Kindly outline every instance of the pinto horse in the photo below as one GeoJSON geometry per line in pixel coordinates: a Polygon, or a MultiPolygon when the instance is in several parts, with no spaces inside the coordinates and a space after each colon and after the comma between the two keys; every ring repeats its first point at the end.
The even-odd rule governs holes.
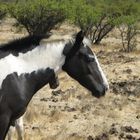
{"type": "Polygon", "coordinates": [[[91,91],[92,95],[98,98],[104,96],[109,86],[106,78],[100,66],[96,56],[89,47],[89,44],[87,40],[84,36],[84,31],[79,31],[76,36],[69,40],[55,42],[39,45],[40,40],[44,37],[28,37],[18,40],[9,43],[0,47],[0,140],[4,140],[8,131],[9,127],[14,124],[17,119],[24,114],[29,103],[35,93],[45,85],[49,83],[51,88],[56,88],[58,85],[58,81],[56,75],[62,70],[66,72],[70,76],[90,91],[91,91]]]}

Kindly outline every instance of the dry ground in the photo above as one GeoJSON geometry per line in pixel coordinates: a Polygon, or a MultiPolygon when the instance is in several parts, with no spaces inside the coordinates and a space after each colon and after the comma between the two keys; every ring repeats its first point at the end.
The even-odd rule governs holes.
{"type": "MultiPolygon", "coordinates": [[[[95,51],[98,56],[101,65],[103,69],[107,76],[110,86],[110,91],[106,95],[106,96],[100,99],[97,99],[91,96],[89,92],[82,87],[76,82],[64,73],[59,74],[60,83],[60,87],[53,91],[47,86],[40,90],[34,97],[32,101],[29,106],[24,118],[25,134],[25,140],[140,140],[140,52],[138,51],[128,54],[119,52],[120,44],[120,39],[116,37],[111,36],[103,41],[102,45],[98,46],[93,46],[93,51],[95,51]]],[[[11,20],[7,20],[0,26],[0,42],[7,42],[8,40],[16,38],[25,34],[17,33],[14,28],[11,28],[11,20]]],[[[58,35],[64,35],[64,33],[72,33],[75,29],[71,28],[65,25],[56,32],[58,34],[54,38],[58,37],[58,35]]],[[[16,140],[16,136],[14,136],[13,140],[16,140]]]]}

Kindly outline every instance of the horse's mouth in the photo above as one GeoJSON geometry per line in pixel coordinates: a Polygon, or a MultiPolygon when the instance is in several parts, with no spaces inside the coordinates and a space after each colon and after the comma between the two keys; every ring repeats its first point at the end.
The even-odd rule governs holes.
{"type": "Polygon", "coordinates": [[[54,80],[53,78],[52,82],[51,80],[49,83],[51,89],[56,89],[59,85],[59,81],[57,75],[54,80]]]}
{"type": "Polygon", "coordinates": [[[101,94],[97,93],[95,95],[95,91],[94,94],[92,91],[92,96],[97,97],[95,98],[100,98],[104,96],[105,96],[105,94],[101,94]]]}
{"type": "Polygon", "coordinates": [[[52,89],[56,89],[59,85],[59,83],[52,83],[54,84],[50,84],[50,88],[52,89]]]}
{"type": "Polygon", "coordinates": [[[95,91],[95,90],[91,92],[93,94],[91,95],[97,98],[99,98],[105,96],[107,90],[104,88],[103,89],[99,91],[100,90],[96,91],[98,90],[95,91]]]}

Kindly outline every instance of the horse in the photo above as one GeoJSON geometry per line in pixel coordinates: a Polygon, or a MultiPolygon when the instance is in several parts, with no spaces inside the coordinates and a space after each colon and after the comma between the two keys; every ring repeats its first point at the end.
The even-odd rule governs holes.
{"type": "MultiPolygon", "coordinates": [[[[14,129],[17,133],[18,140],[24,140],[24,128],[23,121],[23,117],[22,115],[19,119],[15,120],[14,126],[11,126],[9,129],[8,133],[7,134],[7,138],[8,140],[12,140],[12,135],[14,131],[14,129]],[[15,130],[14,128],[15,126],[15,130]]],[[[24,46],[26,41],[29,46],[30,43],[35,45],[39,45],[40,40],[44,37],[42,36],[30,36],[26,38],[23,39],[25,40],[24,44],[24,46]]],[[[55,84],[51,83],[53,84],[50,84],[50,86],[53,90],[53,85],[55,84]]],[[[47,38],[52,34],[47,34],[46,38],[47,38]]],[[[16,44],[15,46],[17,46],[16,44]]],[[[50,81],[52,82],[54,81],[50,81]]],[[[57,82],[59,82],[58,80],[57,82]]]]}
{"type": "MultiPolygon", "coordinates": [[[[10,44],[4,45],[0,47],[0,53],[1,58],[5,56],[3,55],[7,55],[6,53],[8,52],[5,50],[9,50],[9,52],[12,46],[17,47],[19,45],[23,47],[25,47],[26,44],[31,45],[39,45],[39,43],[42,37],[43,39],[43,36],[28,36],[30,37],[23,38],[22,41],[23,42],[25,43],[21,44],[20,45],[21,41],[20,42],[15,41],[10,44]]],[[[23,119],[21,116],[20,118],[14,121],[14,123],[10,124],[15,127],[16,131],[17,131],[18,137],[19,140],[23,140],[24,139],[23,136],[24,127],[23,124],[23,119]]],[[[49,81],[50,88],[55,89],[59,84],[58,78],[55,75],[54,79],[52,78],[50,82],[49,81]]],[[[13,134],[12,128],[10,128],[7,135],[8,139],[9,140],[13,139],[12,138],[12,132],[13,134]]],[[[16,53],[13,51],[12,49],[12,53],[16,53]]],[[[51,35],[45,37],[47,37],[47,38],[51,35]]],[[[20,48],[19,48],[17,49],[22,49],[20,48]]],[[[0,138],[1,140],[1,136],[0,138]]]]}
{"type": "MultiPolygon", "coordinates": [[[[14,125],[10,127],[7,135],[8,140],[12,140],[12,135],[15,129],[17,133],[18,140],[24,140],[24,129],[23,120],[23,116],[22,116],[16,120],[15,121],[14,125]]],[[[45,38],[49,38],[49,37],[51,34],[50,33],[44,36],[29,36],[23,39],[24,41],[24,45],[26,45],[26,42],[29,46],[30,44],[35,45],[39,45],[41,39],[45,37],[45,38]]],[[[50,88],[55,89],[59,84],[58,77],[55,77],[57,78],[53,80],[53,79],[51,80],[49,84],[50,86],[50,88]]],[[[18,42],[13,42],[16,43],[18,42]]],[[[10,48],[10,43],[9,46],[10,48]]]]}
{"type": "Polygon", "coordinates": [[[1,66],[0,73],[0,140],[4,140],[8,131],[10,126],[15,124],[15,121],[19,118],[24,114],[29,103],[32,98],[36,92],[44,86],[49,83],[51,88],[56,88],[58,85],[59,87],[57,75],[62,71],[66,72],[68,75],[77,81],[84,87],[90,91],[93,96],[99,98],[105,95],[106,91],[110,88],[106,77],[101,68],[97,58],[94,52],[90,48],[88,39],[85,38],[85,32],[81,30],[76,35],[76,36],[71,39],[48,43],[40,45],[40,41],[44,37],[28,37],[22,38],[18,40],[13,41],[0,47],[0,68],[1,66]]]}

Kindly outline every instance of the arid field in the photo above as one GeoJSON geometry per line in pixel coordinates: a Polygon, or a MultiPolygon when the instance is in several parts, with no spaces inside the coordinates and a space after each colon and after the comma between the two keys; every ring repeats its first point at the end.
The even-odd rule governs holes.
{"type": "MultiPolygon", "coordinates": [[[[93,45],[92,50],[97,53],[98,58],[103,70],[106,75],[109,82],[110,88],[105,97],[98,99],[91,96],[90,92],[85,89],[81,86],[74,80],[69,77],[66,73],[61,73],[59,76],[60,86],[56,89],[52,91],[47,85],[37,93],[32,100],[28,107],[27,111],[24,116],[24,122],[25,132],[24,136],[25,140],[140,140],[140,49],[137,50],[131,53],[125,53],[121,51],[121,41],[119,35],[117,31],[113,31],[101,44],[97,46],[93,45]]],[[[6,19],[0,26],[0,39],[1,43],[9,42],[7,41],[18,38],[26,35],[25,31],[19,32],[12,26],[14,19],[6,19]]],[[[66,38],[78,30],[78,29],[70,25],[64,24],[58,30],[53,31],[54,35],[49,39],[52,40],[62,38],[66,38]]],[[[14,135],[12,140],[16,140],[16,135],[13,131],[13,135],[14,135]]],[[[138,47],[140,46],[140,40],[139,42],[138,47]]]]}

